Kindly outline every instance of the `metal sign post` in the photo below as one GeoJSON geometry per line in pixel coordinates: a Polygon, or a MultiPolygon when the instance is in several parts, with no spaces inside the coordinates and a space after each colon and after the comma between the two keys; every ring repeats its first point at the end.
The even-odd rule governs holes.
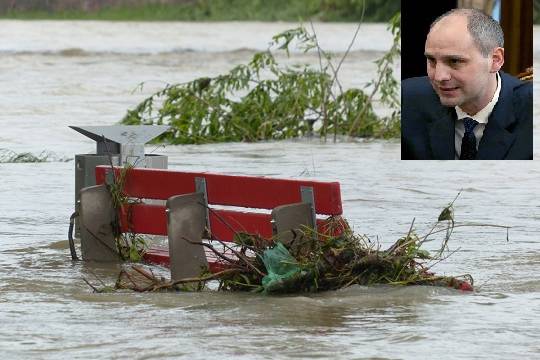
{"type": "MultiPolygon", "coordinates": [[[[167,126],[130,126],[117,125],[113,126],[69,126],[74,130],[96,141],[96,154],[79,154],[75,155],[75,209],[80,199],[80,193],[81,189],[91,186],[96,185],[95,178],[95,166],[102,165],[122,166],[129,164],[135,167],[166,169],[168,165],[167,156],[151,154],[145,154],[145,144],[170,128],[167,126]]],[[[78,221],[76,221],[76,235],[78,235],[80,230],[78,221]]]]}

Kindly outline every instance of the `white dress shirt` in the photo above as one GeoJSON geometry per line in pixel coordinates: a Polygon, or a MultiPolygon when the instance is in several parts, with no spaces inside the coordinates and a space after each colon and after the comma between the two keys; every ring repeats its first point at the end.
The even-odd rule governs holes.
{"type": "Polygon", "coordinates": [[[474,129],[474,133],[476,138],[477,149],[488,121],[488,119],[498,101],[501,88],[501,80],[499,75],[497,72],[497,87],[492,99],[486,106],[474,115],[470,115],[463,111],[459,106],[455,106],[455,110],[457,115],[457,119],[455,126],[455,159],[460,159],[462,138],[463,138],[465,131],[464,123],[463,119],[468,117],[473,119],[479,123],[474,129]]]}

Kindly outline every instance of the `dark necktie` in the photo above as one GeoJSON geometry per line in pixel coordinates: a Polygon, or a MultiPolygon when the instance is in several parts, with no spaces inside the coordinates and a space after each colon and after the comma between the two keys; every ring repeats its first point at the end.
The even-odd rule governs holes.
{"type": "Polygon", "coordinates": [[[479,123],[471,118],[464,118],[464,123],[465,131],[464,135],[462,139],[460,160],[471,160],[475,159],[477,153],[476,144],[476,138],[473,131],[477,124],[479,123]]]}

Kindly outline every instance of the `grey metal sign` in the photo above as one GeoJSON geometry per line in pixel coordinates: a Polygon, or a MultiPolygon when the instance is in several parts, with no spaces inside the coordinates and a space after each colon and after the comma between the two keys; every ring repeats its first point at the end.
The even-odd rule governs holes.
{"type": "Polygon", "coordinates": [[[122,165],[126,164],[130,164],[137,167],[150,167],[146,163],[144,148],[145,144],[169,129],[169,126],[157,126],[143,125],[139,126],[121,125],[116,125],[112,126],[69,126],[74,130],[96,141],[96,155],[120,154],[120,161],[122,165]]]}

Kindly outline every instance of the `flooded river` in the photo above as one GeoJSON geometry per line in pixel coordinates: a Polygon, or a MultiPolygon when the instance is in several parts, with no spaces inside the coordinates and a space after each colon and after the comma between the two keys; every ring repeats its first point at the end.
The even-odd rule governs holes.
{"type": "MultiPolygon", "coordinates": [[[[315,140],[192,146],[149,147],[146,151],[169,155],[169,168],[340,181],[345,215],[358,233],[365,233],[385,247],[407,232],[413,217],[418,233],[425,233],[444,207],[463,189],[455,204],[456,222],[511,225],[508,241],[504,229],[482,227],[457,227],[449,246],[456,253],[435,267],[436,272],[449,275],[472,274],[476,287],[474,294],[432,287],[352,287],[341,291],[312,295],[274,297],[245,294],[207,293],[144,294],[126,293],[94,294],[81,278],[96,282],[96,276],[112,285],[119,268],[71,263],[66,239],[69,219],[73,209],[74,161],[52,161],[35,164],[0,163],[0,348],[5,358],[128,358],[132,359],[173,358],[201,359],[214,358],[263,359],[306,358],[358,359],[530,359],[540,357],[540,161],[426,162],[400,161],[400,142],[360,141],[323,144],[315,140]]],[[[69,129],[67,125],[113,125],[121,119],[126,110],[163,85],[221,73],[249,59],[255,50],[263,50],[273,35],[296,24],[229,23],[209,24],[0,21],[0,147],[20,152],[52,151],[59,160],[94,151],[94,143],[69,129]],[[131,92],[143,81],[148,82],[143,91],[131,92]]],[[[375,75],[373,62],[392,42],[383,25],[365,25],[340,74],[345,87],[362,87],[375,75]]],[[[315,24],[324,48],[343,53],[354,31],[355,25],[315,24]]],[[[301,60],[317,64],[317,55],[299,55],[301,60]]],[[[535,158],[540,159],[540,144],[535,142],[535,158]]],[[[535,119],[535,137],[539,139],[539,127],[535,119]]],[[[535,105],[535,116],[539,116],[540,106],[535,105]]],[[[535,80],[536,101],[540,94],[535,80]]]]}

